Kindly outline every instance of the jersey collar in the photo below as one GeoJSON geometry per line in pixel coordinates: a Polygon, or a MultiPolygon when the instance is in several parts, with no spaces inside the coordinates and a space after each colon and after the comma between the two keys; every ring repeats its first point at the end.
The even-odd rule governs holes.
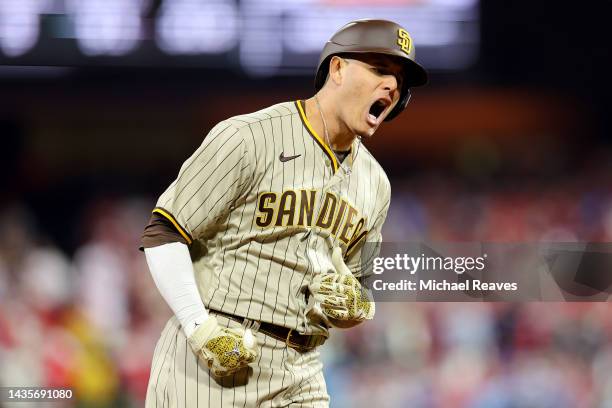
{"type": "MultiPolygon", "coordinates": [[[[321,148],[331,161],[334,170],[334,174],[338,169],[339,165],[335,155],[331,150],[330,146],[328,146],[322,138],[315,132],[307,118],[305,112],[303,105],[304,105],[304,100],[296,100],[295,103],[304,126],[305,126],[309,133],[321,148]]],[[[349,159],[348,156],[345,160],[349,159]]]]}

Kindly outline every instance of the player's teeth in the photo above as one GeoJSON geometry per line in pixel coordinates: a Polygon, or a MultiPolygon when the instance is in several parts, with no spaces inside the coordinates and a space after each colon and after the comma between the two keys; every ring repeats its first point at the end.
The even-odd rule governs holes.
{"type": "Polygon", "coordinates": [[[372,114],[368,114],[369,118],[373,123],[376,122],[377,118],[372,114]]]}

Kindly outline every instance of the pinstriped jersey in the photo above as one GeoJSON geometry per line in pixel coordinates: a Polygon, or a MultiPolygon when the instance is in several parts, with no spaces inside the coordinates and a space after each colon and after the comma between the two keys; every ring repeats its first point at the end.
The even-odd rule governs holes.
{"type": "Polygon", "coordinates": [[[323,334],[327,330],[307,317],[307,287],[314,275],[332,271],[331,252],[336,245],[342,248],[348,266],[357,277],[363,274],[361,254],[364,242],[381,242],[381,230],[390,202],[390,184],[384,171],[367,149],[356,139],[348,157],[340,164],[328,145],[312,128],[305,115],[303,101],[281,103],[253,113],[233,117],[217,124],[205,138],[201,146],[184,162],[177,177],[159,198],[154,211],[168,218],[188,242],[200,293],[206,308],[291,328],[306,334],[323,334]]]}

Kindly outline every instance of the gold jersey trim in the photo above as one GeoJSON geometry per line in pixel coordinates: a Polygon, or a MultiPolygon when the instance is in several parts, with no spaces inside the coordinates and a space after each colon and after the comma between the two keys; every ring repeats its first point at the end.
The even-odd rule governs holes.
{"type": "Polygon", "coordinates": [[[189,234],[184,230],[176,220],[169,212],[162,208],[158,207],[157,207],[151,212],[156,213],[157,213],[163,216],[169,220],[181,235],[186,240],[189,245],[192,244],[193,241],[189,234]]]}
{"type": "Polygon", "coordinates": [[[302,104],[305,102],[301,100],[297,100],[295,103],[300,115],[300,117],[304,125],[307,129],[310,134],[327,155],[331,161],[335,172],[338,170],[339,166],[336,157],[329,146],[326,145],[326,144],[314,130],[310,124],[303,109],[302,104]]]}

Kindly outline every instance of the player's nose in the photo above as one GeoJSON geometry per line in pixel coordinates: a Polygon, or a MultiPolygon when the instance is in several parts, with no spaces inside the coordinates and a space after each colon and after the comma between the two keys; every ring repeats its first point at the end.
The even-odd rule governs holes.
{"type": "Polygon", "coordinates": [[[393,102],[399,93],[398,86],[398,82],[397,78],[393,75],[385,75],[382,84],[383,89],[389,93],[389,97],[390,97],[393,102]]]}
{"type": "Polygon", "coordinates": [[[398,83],[397,79],[395,75],[387,74],[388,75],[384,75],[383,82],[383,87],[387,90],[396,90],[398,87],[398,83]]]}

